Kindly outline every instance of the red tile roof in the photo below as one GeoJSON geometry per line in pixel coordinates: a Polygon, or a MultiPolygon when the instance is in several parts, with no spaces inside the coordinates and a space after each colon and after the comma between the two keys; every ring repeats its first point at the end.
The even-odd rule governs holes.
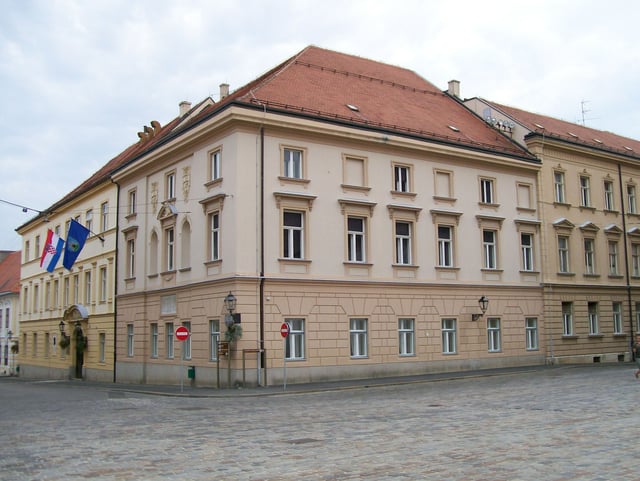
{"type": "Polygon", "coordinates": [[[6,256],[0,263],[0,293],[20,293],[20,279],[21,257],[21,251],[13,251],[6,256]]]}
{"type": "Polygon", "coordinates": [[[584,145],[601,150],[609,151],[633,157],[640,158],[640,141],[625,137],[606,131],[599,130],[547,116],[492,102],[484,101],[526,127],[534,133],[556,138],[573,143],[584,145]]]}

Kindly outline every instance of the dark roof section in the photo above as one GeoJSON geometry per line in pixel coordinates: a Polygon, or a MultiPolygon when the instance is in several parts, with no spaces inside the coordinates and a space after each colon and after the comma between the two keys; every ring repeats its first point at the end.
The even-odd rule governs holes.
{"type": "Polygon", "coordinates": [[[640,160],[640,141],[618,135],[607,131],[603,131],[547,116],[526,111],[512,107],[484,100],[490,105],[524,126],[534,134],[538,134],[576,144],[584,145],[596,149],[635,158],[640,160]]]}
{"type": "Polygon", "coordinates": [[[20,290],[20,280],[21,258],[21,251],[13,251],[6,256],[0,263],[0,294],[9,293],[19,294],[20,290]]]}

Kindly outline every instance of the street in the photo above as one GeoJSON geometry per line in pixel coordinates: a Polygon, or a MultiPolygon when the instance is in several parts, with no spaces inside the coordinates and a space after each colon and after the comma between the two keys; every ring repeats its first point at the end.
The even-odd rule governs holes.
{"type": "Polygon", "coordinates": [[[638,480],[638,446],[640,382],[634,378],[632,364],[549,367],[520,373],[325,391],[264,393],[259,389],[238,391],[198,391],[198,397],[134,393],[135,386],[86,384],[81,381],[36,382],[13,378],[0,378],[2,454],[0,477],[3,481],[76,480],[250,480],[255,481],[296,480],[511,480],[638,480]]]}

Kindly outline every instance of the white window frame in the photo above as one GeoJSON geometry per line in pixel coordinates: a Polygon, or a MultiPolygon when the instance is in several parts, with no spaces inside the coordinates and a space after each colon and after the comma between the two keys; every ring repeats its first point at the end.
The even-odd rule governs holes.
{"type": "Polygon", "coordinates": [[[525,317],[525,336],[526,340],[525,343],[527,351],[534,351],[539,349],[538,319],[535,317],[525,317]]]}
{"type": "Polygon", "coordinates": [[[398,321],[399,356],[415,356],[415,319],[411,318],[400,318],[398,321]]]}
{"type": "Polygon", "coordinates": [[[629,214],[637,214],[637,203],[636,186],[633,184],[627,184],[627,206],[629,214]]]}
{"type": "Polygon", "coordinates": [[[583,238],[584,252],[585,274],[590,275],[594,275],[596,272],[595,246],[595,239],[591,238],[583,238]]]}
{"type": "Polygon", "coordinates": [[[612,304],[612,311],[613,331],[614,335],[623,334],[623,326],[622,317],[623,311],[622,306],[622,302],[614,301],[612,304]]]}
{"type": "Polygon", "coordinates": [[[394,225],[395,247],[395,265],[412,265],[412,244],[413,222],[405,220],[395,220],[394,225]],[[405,234],[404,229],[400,234],[398,227],[401,226],[407,225],[407,231],[405,234]]]}
{"type": "MultiPolygon", "coordinates": [[[[109,227],[109,203],[104,201],[101,205],[101,232],[105,232],[109,227]]],[[[68,233],[68,228],[67,231],[68,233]]]]}
{"type": "Polygon", "coordinates": [[[220,211],[215,211],[208,214],[209,234],[209,261],[215,261],[220,260],[220,211]]]}
{"type": "Polygon", "coordinates": [[[590,184],[590,177],[585,175],[580,175],[580,198],[582,207],[591,207],[590,184]]]}
{"type": "Polygon", "coordinates": [[[164,229],[164,238],[165,260],[165,271],[169,272],[175,270],[175,227],[171,225],[171,227],[164,229]]]}
{"type": "Polygon", "coordinates": [[[165,198],[167,201],[172,200],[176,198],[176,172],[172,171],[165,175],[165,198]]]}
{"type": "Polygon", "coordinates": [[[221,179],[221,149],[217,149],[209,154],[209,165],[210,181],[215,181],[221,179]]]}
{"type": "Polygon", "coordinates": [[[442,345],[442,354],[457,354],[457,320],[454,318],[443,318],[441,321],[442,345]]]}
{"type": "Polygon", "coordinates": [[[501,343],[501,322],[500,318],[495,317],[487,318],[487,332],[488,352],[493,353],[497,352],[501,352],[502,348],[501,343]]]}
{"type": "Polygon", "coordinates": [[[187,329],[190,335],[183,341],[181,341],[181,351],[182,351],[181,355],[183,360],[192,360],[192,345],[191,340],[192,338],[191,333],[192,329],[190,321],[184,321],[181,325],[187,329]]]}
{"type": "Polygon", "coordinates": [[[393,164],[394,180],[394,191],[396,192],[407,193],[411,192],[411,167],[407,165],[401,164],[393,164]]]}
{"type": "Polygon", "coordinates": [[[486,204],[495,204],[495,194],[494,190],[495,180],[488,178],[480,178],[480,183],[481,203],[486,204]]]}
{"type": "Polygon", "coordinates": [[[165,354],[167,359],[174,359],[175,355],[175,345],[174,326],[174,322],[166,322],[165,325],[165,340],[166,338],[165,345],[165,354]]]}
{"type": "Polygon", "coordinates": [[[437,232],[438,254],[438,267],[454,267],[454,227],[450,225],[439,224],[436,226],[437,232]]]}
{"type": "Polygon", "coordinates": [[[305,259],[305,212],[286,208],[283,212],[282,222],[283,236],[283,259],[305,259]],[[292,216],[295,216],[300,222],[292,223],[292,216]]]}
{"type": "Polygon", "coordinates": [[[565,178],[565,173],[562,171],[554,171],[554,183],[555,203],[566,203],[565,178]]]}
{"type": "Polygon", "coordinates": [[[134,355],[134,326],[132,323],[128,324],[127,325],[127,357],[133,357],[134,355]]]}
{"type": "Polygon", "coordinates": [[[598,302],[588,302],[587,305],[588,316],[589,326],[589,335],[598,335],[599,333],[598,302]]]}
{"type": "Polygon", "coordinates": [[[368,319],[364,318],[352,318],[349,320],[350,334],[350,356],[352,359],[361,358],[368,358],[368,319]]]}
{"type": "Polygon", "coordinates": [[[569,237],[564,235],[557,235],[558,249],[558,268],[560,273],[570,273],[570,260],[569,241],[569,237]]]}
{"type": "Polygon", "coordinates": [[[609,275],[614,276],[620,275],[619,274],[618,264],[619,262],[618,245],[618,241],[608,240],[609,262],[609,275]]]}
{"type": "Polygon", "coordinates": [[[574,336],[573,315],[573,302],[562,302],[562,308],[563,332],[563,336],[574,336]]]}
{"type": "Polygon", "coordinates": [[[483,268],[486,269],[494,270],[498,268],[498,255],[497,234],[497,230],[491,229],[482,229],[483,253],[483,268]],[[488,237],[490,235],[490,240],[488,237]]]}
{"type": "Polygon", "coordinates": [[[305,320],[302,318],[289,318],[285,320],[289,327],[289,333],[285,340],[285,358],[292,361],[305,359],[305,320]]]}
{"type": "Polygon", "coordinates": [[[363,263],[367,262],[366,249],[367,217],[348,215],[347,218],[347,254],[349,262],[363,263]],[[360,225],[356,225],[358,222],[360,225]]]}
{"type": "Polygon", "coordinates": [[[283,147],[283,176],[287,178],[298,179],[304,179],[304,151],[300,149],[296,149],[288,147],[283,147]]]}
{"type": "Polygon", "coordinates": [[[210,361],[218,361],[218,346],[221,338],[220,325],[220,319],[214,319],[209,321],[209,341],[210,361]]]}
{"type": "Polygon", "coordinates": [[[522,264],[522,270],[526,272],[533,272],[535,268],[534,261],[534,234],[529,232],[521,232],[520,235],[521,260],[522,264]]]}
{"type": "Polygon", "coordinates": [[[614,185],[613,181],[605,180],[603,185],[604,191],[604,210],[611,211],[615,211],[614,190],[614,185]]]}
{"type": "Polygon", "coordinates": [[[154,322],[150,324],[150,358],[157,358],[158,356],[159,337],[158,324],[154,322]]]}

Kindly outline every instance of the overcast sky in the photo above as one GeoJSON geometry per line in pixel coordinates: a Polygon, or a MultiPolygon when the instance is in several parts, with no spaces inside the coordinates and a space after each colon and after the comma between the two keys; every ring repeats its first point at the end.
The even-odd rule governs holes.
{"type": "Polygon", "coordinates": [[[179,101],[197,102],[209,96],[218,101],[219,83],[227,82],[235,90],[310,44],[408,68],[445,91],[450,79],[461,80],[461,97],[479,97],[575,122],[640,140],[640,48],[638,44],[640,2],[616,0],[460,1],[348,0],[246,0],[242,1],[194,0],[3,0],[0,21],[0,250],[21,250],[21,239],[14,230],[35,215],[5,202],[44,211],[138,138],[136,133],[155,119],[164,124],[178,115],[179,101]]]}

